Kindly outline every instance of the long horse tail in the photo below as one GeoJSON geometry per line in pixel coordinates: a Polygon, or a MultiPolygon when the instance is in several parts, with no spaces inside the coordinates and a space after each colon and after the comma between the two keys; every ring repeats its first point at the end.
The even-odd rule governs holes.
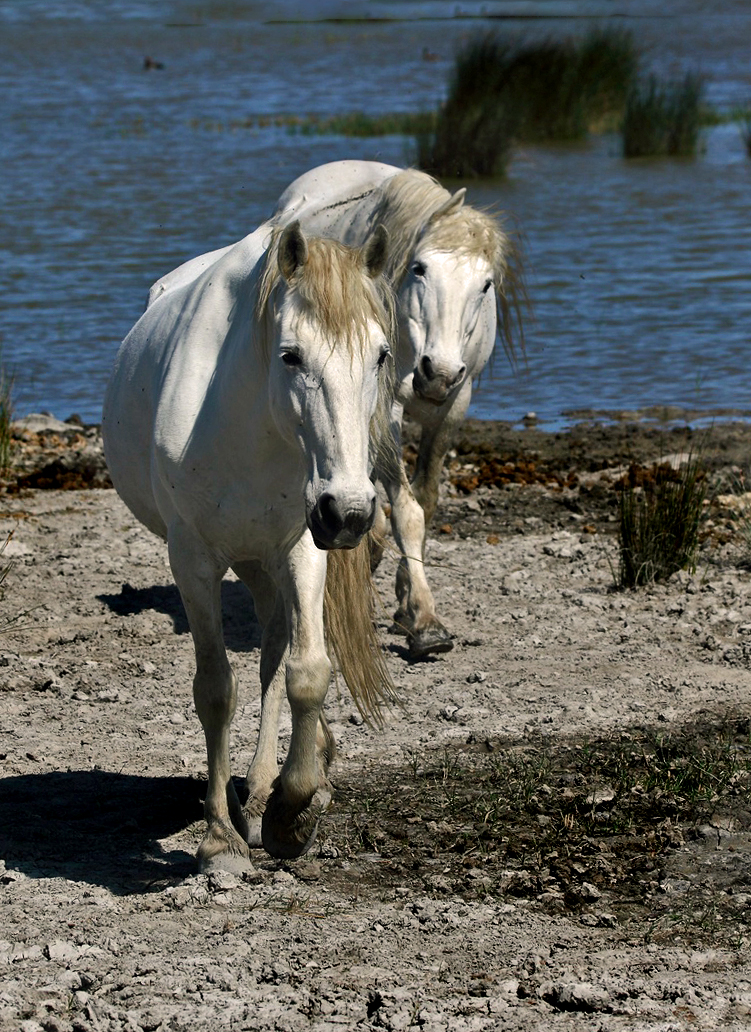
{"type": "Polygon", "coordinates": [[[328,646],[360,712],[364,719],[379,726],[384,725],[383,706],[399,703],[399,697],[390,675],[375,625],[378,597],[371,575],[369,540],[367,534],[356,548],[347,550],[333,550],[329,552],[324,602],[324,621],[328,646]]]}

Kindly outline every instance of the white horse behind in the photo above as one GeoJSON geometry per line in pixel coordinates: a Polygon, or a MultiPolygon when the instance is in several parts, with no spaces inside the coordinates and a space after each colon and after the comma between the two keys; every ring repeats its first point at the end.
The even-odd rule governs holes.
{"type": "Polygon", "coordinates": [[[167,290],[153,290],[149,307],[122,344],[106,396],[102,423],[106,456],[117,490],[136,517],[167,542],[172,570],[187,612],[196,652],[195,705],[206,736],[209,776],[205,807],[207,830],[198,852],[202,867],[247,864],[248,845],[262,845],[275,856],[295,856],[309,848],[330,795],[326,773],[334,745],[321,713],[332,669],[323,627],[345,678],[365,711],[374,711],[391,686],[380,651],[374,647],[371,601],[363,577],[369,574],[364,536],[373,524],[377,497],[371,478],[374,425],[387,426],[393,386],[389,343],[394,326],[390,290],[380,273],[386,260],[385,234],[380,230],[357,252],[331,240],[310,239],[294,223],[272,234],[267,226],[194,266],[187,277],[176,270],[167,290]],[[230,566],[250,588],[263,629],[261,658],[262,712],[258,746],[247,777],[248,800],[243,808],[230,778],[229,727],[236,707],[237,683],[223,645],[220,594],[221,580],[230,566]],[[277,769],[278,716],[285,687],[292,714],[292,738],[281,773],[277,769]],[[336,593],[349,583],[345,600],[336,593]]]}
{"type": "Polygon", "coordinates": [[[405,413],[422,428],[415,473],[410,486],[402,465],[395,476],[381,476],[391,505],[391,523],[396,543],[403,557],[397,574],[395,627],[408,635],[410,655],[415,658],[452,648],[452,637],[438,618],[424,568],[426,529],[435,511],[443,462],[455,432],[465,416],[471,398],[472,383],[486,365],[495,346],[498,328],[508,354],[513,355],[512,328],[519,314],[518,297],[522,291],[518,257],[498,218],[464,204],[465,189],[451,194],[425,173],[367,161],[338,161],[315,168],[294,181],[281,196],[271,223],[283,225],[295,219],[309,232],[360,247],[378,223],[389,233],[389,254],[385,273],[396,293],[398,325],[396,360],[397,395],[392,414],[392,430],[401,455],[401,425],[405,413]]]}

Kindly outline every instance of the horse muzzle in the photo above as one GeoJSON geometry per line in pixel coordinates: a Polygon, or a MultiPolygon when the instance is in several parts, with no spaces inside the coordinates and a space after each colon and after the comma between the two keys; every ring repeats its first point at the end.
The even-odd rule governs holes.
{"type": "Polygon", "coordinates": [[[316,504],[307,517],[307,524],[316,546],[323,550],[355,548],[362,538],[373,526],[376,512],[376,493],[354,506],[351,501],[338,500],[336,495],[330,492],[326,492],[321,495],[316,504]]]}
{"type": "Polygon", "coordinates": [[[434,362],[429,356],[423,355],[416,366],[413,375],[413,391],[418,398],[437,405],[444,403],[461,384],[466,376],[467,368],[465,364],[453,369],[447,369],[438,363],[434,362]]]}

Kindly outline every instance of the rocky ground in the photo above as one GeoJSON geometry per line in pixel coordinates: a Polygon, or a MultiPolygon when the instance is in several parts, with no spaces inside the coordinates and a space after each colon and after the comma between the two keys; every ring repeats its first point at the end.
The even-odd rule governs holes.
{"type": "MultiPolygon", "coordinates": [[[[191,698],[192,647],[162,544],[139,527],[107,484],[97,430],[43,420],[16,426],[14,473],[6,475],[0,502],[0,542],[6,538],[0,606],[0,1028],[55,1032],[188,1029],[277,1030],[381,1029],[466,1030],[751,1028],[751,806],[748,795],[751,766],[751,612],[747,502],[751,429],[743,423],[718,425],[710,431],[661,430],[644,422],[588,423],[561,434],[469,422],[452,453],[427,560],[440,611],[457,638],[452,653],[410,664],[401,639],[389,633],[395,559],[388,553],[377,575],[384,606],[380,622],[392,675],[404,701],[382,731],[365,726],[345,692],[333,685],[326,709],[340,749],[333,776],[337,795],[311,855],[287,864],[254,853],[255,870],[244,877],[196,875],[192,858],[200,836],[205,753],[191,698]],[[648,482],[656,462],[675,466],[686,451],[702,456],[708,489],[697,570],[636,591],[616,591],[618,484],[648,482]]],[[[224,585],[226,641],[243,690],[232,732],[237,776],[251,755],[258,714],[258,632],[244,587],[229,578],[224,585]]]]}

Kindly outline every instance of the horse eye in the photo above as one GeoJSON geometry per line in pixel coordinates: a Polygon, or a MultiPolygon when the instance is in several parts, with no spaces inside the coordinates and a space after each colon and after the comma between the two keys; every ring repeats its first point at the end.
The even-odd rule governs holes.
{"type": "Polygon", "coordinates": [[[378,361],[378,368],[382,369],[386,361],[391,355],[391,351],[389,348],[385,348],[379,356],[378,361]]]}
{"type": "Polygon", "coordinates": [[[284,351],[281,356],[283,363],[289,367],[296,367],[302,364],[301,356],[297,352],[289,351],[284,351]]]}
{"type": "Polygon", "coordinates": [[[419,277],[423,277],[426,272],[426,267],[424,263],[418,261],[413,264],[412,268],[412,272],[415,276],[419,277]]]}
{"type": "Polygon", "coordinates": [[[492,280],[488,279],[484,285],[482,289],[482,294],[486,294],[490,288],[492,284],[492,280]]]}

